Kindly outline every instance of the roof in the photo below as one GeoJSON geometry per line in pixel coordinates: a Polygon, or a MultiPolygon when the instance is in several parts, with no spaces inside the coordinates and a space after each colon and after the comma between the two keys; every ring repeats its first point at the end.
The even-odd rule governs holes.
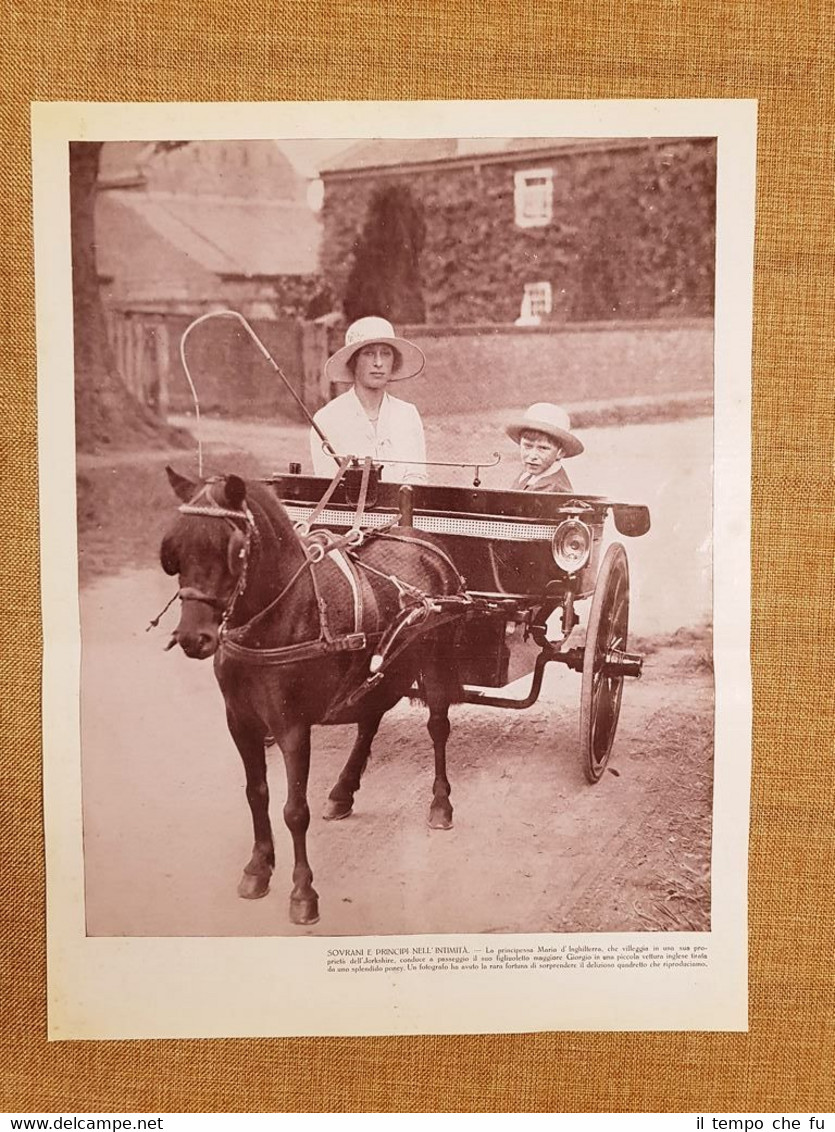
{"type": "Polygon", "coordinates": [[[305,197],[305,178],[296,171],[287,155],[272,141],[232,139],[219,141],[196,141],[185,143],[105,142],[100,156],[99,183],[108,189],[130,184],[144,184],[151,192],[171,192],[193,195],[217,194],[226,196],[267,200],[303,201],[305,197]]]}
{"type": "Polygon", "coordinates": [[[568,149],[583,143],[578,139],[538,138],[448,138],[424,139],[376,139],[359,142],[333,160],[322,165],[321,170],[322,175],[392,166],[444,162],[481,157],[503,157],[512,152],[545,149],[549,150],[568,149]]]}
{"type": "Polygon", "coordinates": [[[356,140],[340,139],[280,139],[273,143],[289,161],[297,175],[306,180],[318,178],[320,170],[323,166],[328,166],[339,158],[350,148],[356,146],[356,140]]]}
{"type": "Polygon", "coordinates": [[[509,162],[525,153],[535,160],[538,153],[557,154],[580,150],[605,150],[675,140],[696,140],[660,138],[586,138],[530,137],[521,138],[374,139],[358,142],[344,153],[322,164],[320,171],[323,178],[359,175],[367,171],[403,166],[410,167],[438,164],[471,164],[475,161],[509,162]]]}
{"type": "Polygon", "coordinates": [[[216,275],[269,276],[314,274],[317,270],[320,235],[320,222],[305,204],[287,201],[271,201],[259,198],[217,197],[130,190],[112,190],[101,194],[97,211],[97,244],[100,251],[100,269],[109,274],[118,273],[117,261],[126,254],[119,228],[130,230],[130,216],[137,217],[160,237],[206,270],[216,275]]]}
{"type": "Polygon", "coordinates": [[[360,141],[332,161],[323,163],[319,170],[324,176],[328,173],[410,163],[442,160],[457,156],[457,139],[376,139],[360,141]]]}

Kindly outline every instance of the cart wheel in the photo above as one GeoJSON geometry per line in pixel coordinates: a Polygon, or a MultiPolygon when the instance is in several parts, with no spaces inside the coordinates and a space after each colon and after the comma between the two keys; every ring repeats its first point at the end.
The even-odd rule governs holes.
{"type": "Polygon", "coordinates": [[[583,664],[580,719],[580,738],[586,776],[591,783],[597,782],[603,774],[609,759],[619,716],[624,676],[608,676],[603,668],[610,649],[626,650],[628,629],[629,583],[627,556],[622,544],[616,543],[609,547],[599,572],[589,614],[583,664]]]}

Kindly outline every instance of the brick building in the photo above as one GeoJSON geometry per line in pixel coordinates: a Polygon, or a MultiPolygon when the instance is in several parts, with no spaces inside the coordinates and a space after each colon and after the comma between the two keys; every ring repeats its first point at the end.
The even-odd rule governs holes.
{"type": "MultiPolygon", "coordinates": [[[[360,142],[321,169],[324,192],[320,262],[324,281],[340,305],[344,303],[362,232],[373,203],[383,193],[422,220],[413,283],[428,325],[505,324],[708,317],[713,311],[716,155],[714,138],[676,139],[416,139],[360,142]]],[[[415,321],[393,309],[395,320],[415,321]]]]}

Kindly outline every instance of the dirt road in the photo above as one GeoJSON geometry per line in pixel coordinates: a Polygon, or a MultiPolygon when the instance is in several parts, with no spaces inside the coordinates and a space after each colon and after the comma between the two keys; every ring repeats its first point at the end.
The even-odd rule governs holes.
{"type": "Polygon", "coordinates": [[[314,732],[310,853],[323,916],[315,928],[299,929],[289,925],[290,843],[281,816],[284,786],[280,754],[271,752],[270,773],[278,863],[270,895],[258,902],[241,901],[234,890],[252,843],[242,770],[226,727],[210,664],[162,651],[165,634],[145,634],[144,626],[170,596],[171,584],[158,569],[134,569],[94,583],[82,595],[83,639],[82,740],[88,933],[95,935],[360,935],[369,933],[702,930],[708,928],[713,705],[708,635],[686,628],[703,624],[709,612],[708,500],[688,458],[687,441],[701,445],[706,421],[680,425],[638,426],[619,475],[628,479],[628,497],[653,503],[654,535],[628,543],[638,595],[633,625],[650,646],[642,680],[627,685],[612,768],[595,787],[582,777],[577,735],[580,676],[568,671],[549,671],[540,703],[524,713],[460,706],[454,710],[449,763],[456,817],[453,831],[430,831],[426,822],[433,774],[424,710],[402,703],[384,721],[352,818],[327,824],[317,816],[350,746],[351,728],[319,728],[314,732]],[[651,486],[639,469],[652,470],[653,443],[657,454],[675,444],[682,453],[677,482],[651,486]],[[689,509],[673,506],[689,490],[689,509]]]}

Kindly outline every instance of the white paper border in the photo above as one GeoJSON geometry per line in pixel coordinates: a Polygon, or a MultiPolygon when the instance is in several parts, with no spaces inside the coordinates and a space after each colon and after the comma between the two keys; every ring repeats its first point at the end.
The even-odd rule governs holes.
{"type": "MultiPolygon", "coordinates": [[[[53,1039],[506,1032],[545,1030],[743,1030],[747,1028],[747,863],[751,722],[750,669],[750,385],[756,102],[739,100],[190,104],[34,104],[32,113],[38,365],[42,586],[44,638],[43,697],[45,822],[47,833],[49,1038],[53,1039]],[[78,606],[68,169],[68,140],[373,137],[572,137],[715,136],[718,140],[717,255],[715,339],[714,622],[716,724],[711,953],[710,968],[667,971],[476,972],[401,976],[325,977],[327,938],[187,939],[106,939],[85,937],[79,722],[80,631],[78,606]]],[[[622,945],[647,939],[643,933],[501,937],[501,946],[547,941],[622,945]]],[[[468,936],[385,937],[385,944],[468,942],[468,936]]],[[[665,943],[704,942],[706,936],[664,932],[665,943]]]]}

